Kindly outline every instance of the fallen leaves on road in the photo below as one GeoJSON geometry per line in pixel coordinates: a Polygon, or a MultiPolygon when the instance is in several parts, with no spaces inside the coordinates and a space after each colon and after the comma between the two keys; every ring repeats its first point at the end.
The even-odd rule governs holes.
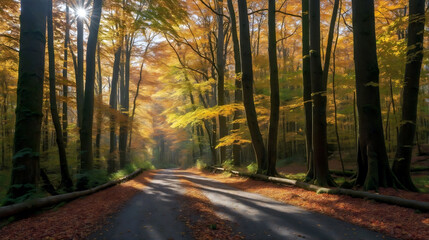
{"type": "MultiPolygon", "coordinates": [[[[429,233],[429,213],[419,213],[412,209],[356,198],[341,195],[319,194],[292,186],[282,185],[239,177],[232,177],[226,174],[213,174],[199,171],[198,169],[191,169],[190,172],[222,182],[239,189],[246,191],[260,194],[288,204],[299,206],[313,211],[322,213],[336,218],[345,221],[380,232],[393,237],[412,240],[423,240],[428,239],[429,233]]],[[[385,190],[382,191],[394,195],[406,195],[407,198],[416,199],[416,196],[404,192],[396,193],[391,193],[395,190],[385,190]]],[[[418,198],[427,198],[425,196],[418,198]]]]}
{"type": "Polygon", "coordinates": [[[212,240],[216,239],[229,240],[239,240],[245,238],[238,234],[234,233],[231,227],[232,223],[226,220],[221,219],[216,215],[214,207],[208,198],[202,194],[202,192],[197,189],[195,184],[183,178],[179,181],[186,187],[186,191],[181,202],[183,210],[180,218],[192,231],[193,237],[197,240],[212,240]]]}
{"type": "Polygon", "coordinates": [[[101,225],[104,219],[115,212],[129,199],[135,194],[143,189],[152,178],[155,172],[153,171],[146,171],[135,178],[126,182],[96,193],[86,197],[75,200],[56,210],[55,209],[11,223],[0,230],[0,239],[5,240],[38,239],[84,239],[101,225]]]}

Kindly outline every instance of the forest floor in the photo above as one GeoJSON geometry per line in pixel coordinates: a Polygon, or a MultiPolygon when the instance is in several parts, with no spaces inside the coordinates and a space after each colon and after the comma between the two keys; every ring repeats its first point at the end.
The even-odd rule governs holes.
{"type": "Polygon", "coordinates": [[[157,171],[146,171],[135,178],[126,182],[96,193],[89,196],[77,199],[68,203],[63,206],[60,205],[50,210],[15,221],[7,225],[0,229],[0,240],[47,239],[86,239],[89,234],[93,232],[105,222],[109,216],[117,211],[133,196],[147,186],[157,171]]]}
{"type": "Polygon", "coordinates": [[[296,188],[242,178],[231,177],[224,174],[213,174],[192,169],[188,170],[170,170],[148,171],[127,182],[86,197],[75,200],[60,207],[16,221],[0,229],[0,239],[130,239],[260,239],[389,239],[389,236],[407,239],[424,239],[429,233],[429,214],[419,214],[407,209],[348,197],[323,194],[317,194],[296,188]]]}
{"type": "MultiPolygon", "coordinates": [[[[220,181],[232,187],[248,192],[256,193],[276,200],[285,203],[301,207],[305,209],[320,213],[376,231],[380,232],[392,237],[411,240],[426,239],[429,234],[429,213],[421,213],[415,210],[387,204],[380,203],[369,200],[354,198],[347,196],[320,194],[292,186],[283,185],[249,179],[241,177],[233,177],[229,174],[214,174],[196,169],[188,170],[202,176],[220,181]]],[[[393,195],[405,198],[423,201],[429,201],[429,194],[413,193],[391,189],[380,189],[381,194],[393,195]]]]}

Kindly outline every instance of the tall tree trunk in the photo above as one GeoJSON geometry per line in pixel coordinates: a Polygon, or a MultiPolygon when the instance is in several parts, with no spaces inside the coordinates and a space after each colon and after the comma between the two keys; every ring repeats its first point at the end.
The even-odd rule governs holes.
{"type": "Polygon", "coordinates": [[[132,137],[133,127],[133,123],[135,115],[135,111],[137,106],[137,101],[139,94],[141,84],[143,79],[142,80],[143,69],[145,61],[146,56],[148,52],[150,46],[152,42],[153,38],[149,37],[148,39],[147,37],[147,44],[144,51],[143,56],[142,62],[140,68],[139,76],[139,80],[137,84],[137,89],[134,98],[133,103],[133,107],[130,120],[129,138],[128,145],[128,150],[127,148],[128,154],[129,154],[131,150],[132,137]]]}
{"type": "Polygon", "coordinates": [[[312,113],[313,121],[312,125],[313,133],[312,141],[313,149],[313,154],[314,174],[313,179],[315,183],[321,186],[326,186],[335,185],[329,174],[327,150],[327,134],[326,111],[326,101],[327,103],[326,90],[327,87],[323,80],[323,73],[321,65],[320,44],[320,0],[312,0],[309,4],[310,47],[311,80],[313,106],[312,113]]]}
{"type": "MultiPolygon", "coordinates": [[[[217,62],[218,83],[217,87],[218,99],[218,106],[222,106],[225,105],[225,100],[224,77],[224,70],[225,66],[224,53],[224,39],[223,16],[221,15],[217,15],[217,25],[218,29],[217,44],[217,54],[216,58],[217,62]]],[[[219,115],[219,139],[221,139],[226,136],[227,136],[228,132],[227,127],[227,121],[226,116],[219,115]]],[[[220,147],[220,162],[223,163],[226,159],[226,147],[220,147]]],[[[219,14],[223,14],[223,0],[217,0],[217,11],[219,14]]]]}
{"type": "Polygon", "coordinates": [[[310,60],[309,50],[310,48],[309,43],[310,39],[309,18],[309,0],[302,0],[302,50],[303,72],[303,95],[305,114],[305,134],[306,150],[307,170],[307,174],[306,179],[308,180],[313,179],[314,176],[313,167],[312,136],[312,111],[311,88],[311,83],[310,60]]]}
{"type": "Polygon", "coordinates": [[[5,204],[12,204],[13,200],[36,190],[39,174],[39,165],[41,126],[42,116],[44,69],[45,62],[46,4],[46,0],[21,0],[21,17],[19,63],[19,68],[17,92],[16,122],[15,126],[13,166],[10,186],[8,190],[8,200],[5,204]]]}
{"type": "Polygon", "coordinates": [[[117,98],[117,92],[120,67],[121,58],[122,52],[122,46],[119,46],[115,53],[113,68],[113,72],[111,86],[110,99],[109,103],[110,109],[110,144],[108,164],[108,173],[113,173],[116,169],[115,165],[117,152],[116,151],[116,135],[115,130],[116,132],[117,98]]]}
{"type": "Polygon", "coordinates": [[[121,84],[121,111],[122,115],[120,123],[119,151],[120,157],[120,168],[124,168],[128,162],[127,153],[128,128],[129,115],[129,90],[131,55],[132,48],[133,42],[133,37],[128,34],[125,38],[125,45],[124,80],[123,84],[121,84]]]}
{"type": "Polygon", "coordinates": [[[337,17],[339,5],[339,0],[335,0],[334,3],[333,10],[331,18],[328,36],[326,51],[325,57],[324,64],[322,79],[324,86],[327,86],[327,82],[329,71],[330,62],[332,46],[333,44],[333,40],[335,29],[335,25],[337,17]]]}
{"type": "Polygon", "coordinates": [[[60,120],[58,113],[56,97],[56,89],[55,66],[54,40],[53,20],[52,15],[52,0],[48,0],[47,22],[48,30],[48,45],[49,67],[49,91],[50,105],[51,115],[55,130],[56,136],[56,141],[58,148],[60,162],[61,180],[61,186],[67,191],[71,191],[73,184],[69,173],[67,160],[65,146],[63,141],[63,137],[61,125],[60,120]]]}
{"type": "MultiPolygon", "coordinates": [[[[129,154],[131,150],[132,136],[133,129],[133,125],[135,114],[136,109],[137,105],[137,99],[139,95],[140,88],[142,80],[142,76],[144,64],[144,60],[143,60],[140,67],[139,76],[139,80],[137,84],[137,89],[134,98],[133,102],[133,106],[130,121],[129,139],[128,142],[128,150],[127,148],[128,154],[129,154]]],[[[146,47],[146,53],[148,48],[149,47],[146,47]]]]}
{"type": "Polygon", "coordinates": [[[410,0],[409,3],[408,45],[407,58],[404,80],[402,116],[398,139],[398,145],[392,169],[399,182],[407,189],[413,191],[418,191],[418,190],[413,183],[410,175],[410,171],[412,148],[414,145],[414,137],[416,130],[417,110],[418,102],[419,84],[420,74],[423,56],[423,41],[425,17],[425,0],[410,0]]]}
{"type": "MultiPolygon", "coordinates": [[[[1,150],[1,161],[0,170],[2,170],[6,168],[5,160],[6,156],[5,151],[6,134],[5,133],[6,130],[5,125],[6,122],[4,121],[6,113],[6,111],[4,111],[5,107],[5,99],[2,99],[2,106],[0,106],[0,113],[1,113],[0,117],[1,133],[1,143],[2,141],[1,150]]],[[[3,87],[3,91],[6,91],[5,87],[4,89],[3,87]]],[[[2,85],[4,86],[3,83],[2,85]]],[[[3,96],[4,98],[4,95],[3,96]]]]}
{"type": "Polygon", "coordinates": [[[101,130],[103,117],[102,116],[102,108],[103,104],[102,100],[102,78],[101,67],[100,46],[100,42],[98,42],[97,51],[97,64],[98,68],[97,75],[98,86],[97,93],[97,101],[99,106],[97,110],[96,119],[96,129],[95,158],[99,161],[100,161],[101,155],[100,144],[101,146],[101,130]]]}
{"type": "MultiPolygon", "coordinates": [[[[345,172],[344,164],[342,156],[341,144],[339,135],[338,126],[337,109],[336,94],[335,85],[336,65],[336,51],[340,32],[339,31],[340,21],[338,21],[337,28],[337,32],[334,49],[333,50],[333,61],[332,82],[333,101],[334,105],[334,124],[336,137],[340,161],[343,173],[345,172]]],[[[340,12],[341,10],[341,5],[340,7],[340,12]]],[[[326,67],[326,62],[325,65],[326,67]]]]}
{"type": "MultiPolygon", "coordinates": [[[[234,8],[232,0],[227,0],[227,3],[230,17],[231,25],[231,31],[233,43],[234,56],[235,68],[235,82],[234,101],[237,105],[242,103],[242,96],[241,72],[240,48],[237,29],[236,17],[234,8]]],[[[233,161],[235,166],[239,166],[241,161],[241,146],[237,143],[233,145],[233,161]]],[[[239,131],[240,127],[240,124],[236,122],[241,116],[241,111],[237,109],[234,113],[233,120],[234,122],[232,128],[234,132],[239,131]]]]}
{"type": "Polygon", "coordinates": [[[44,98],[43,109],[45,112],[43,120],[43,126],[42,124],[43,132],[42,151],[42,155],[44,159],[48,159],[49,139],[49,126],[48,128],[49,122],[49,106],[48,97],[49,97],[47,92],[45,92],[44,95],[45,95],[44,98]]]}
{"type": "Polygon", "coordinates": [[[251,137],[254,150],[256,155],[258,166],[258,173],[262,173],[263,169],[266,169],[268,164],[266,157],[266,151],[261,133],[259,128],[257,116],[255,108],[253,92],[253,74],[252,57],[249,30],[249,24],[247,10],[247,0],[239,0],[238,3],[239,20],[240,28],[240,48],[242,64],[242,73],[243,95],[243,101],[245,109],[247,121],[251,137]]]}
{"type": "Polygon", "coordinates": [[[374,0],[352,0],[353,21],[354,52],[357,101],[359,128],[359,140],[358,173],[356,184],[363,185],[365,190],[377,189],[379,187],[388,187],[393,186],[393,180],[388,161],[384,139],[381,114],[379,90],[379,71],[376,52],[375,20],[374,13],[374,0]]]}
{"type": "MultiPolygon", "coordinates": [[[[81,128],[83,115],[84,93],[84,73],[83,75],[84,67],[84,56],[83,58],[84,52],[83,42],[84,34],[84,25],[83,23],[84,19],[82,16],[78,16],[76,20],[77,28],[77,57],[76,90],[77,113],[78,127],[81,128]]],[[[77,0],[78,8],[84,9],[84,0],[77,0]]]]}
{"type": "Polygon", "coordinates": [[[268,26],[269,30],[268,41],[269,64],[270,70],[270,88],[271,94],[270,101],[271,105],[268,142],[268,162],[267,175],[272,176],[277,174],[276,170],[277,154],[277,147],[279,116],[280,99],[279,92],[278,68],[277,61],[276,37],[275,4],[275,0],[268,0],[268,26]]]}
{"type": "Polygon", "coordinates": [[[68,105],[67,101],[68,93],[68,46],[70,39],[70,33],[69,27],[70,29],[69,23],[70,25],[69,16],[69,11],[68,0],[66,0],[66,27],[65,31],[64,50],[63,74],[63,98],[64,98],[62,106],[62,113],[63,113],[62,117],[63,137],[64,145],[67,146],[68,138],[68,105]]]}
{"type": "MultiPolygon", "coordinates": [[[[98,40],[98,34],[102,9],[103,0],[94,0],[93,9],[91,20],[87,47],[86,66],[86,75],[85,98],[83,110],[82,126],[80,130],[81,152],[81,169],[82,173],[92,170],[93,166],[92,136],[92,130],[94,106],[95,59],[96,48],[98,40]]],[[[84,177],[79,179],[78,188],[87,188],[87,178],[84,177]]]]}

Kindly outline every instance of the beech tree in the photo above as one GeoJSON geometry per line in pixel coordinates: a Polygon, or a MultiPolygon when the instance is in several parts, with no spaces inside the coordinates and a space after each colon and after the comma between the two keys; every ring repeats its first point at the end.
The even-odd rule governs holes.
{"type": "Polygon", "coordinates": [[[312,111],[311,88],[311,83],[310,60],[310,42],[309,13],[309,0],[302,0],[302,61],[303,69],[302,73],[303,81],[303,94],[305,117],[305,137],[306,151],[307,169],[308,167],[306,179],[309,180],[314,178],[313,170],[313,165],[312,132],[312,111]]]}
{"type": "Polygon", "coordinates": [[[122,46],[118,46],[115,52],[114,56],[113,73],[111,83],[111,88],[109,104],[110,108],[110,143],[108,163],[108,172],[113,173],[117,167],[115,167],[116,161],[117,150],[116,135],[116,122],[117,98],[119,73],[121,54],[122,56],[122,46]]]}
{"type": "MultiPolygon", "coordinates": [[[[236,16],[232,0],[227,0],[227,4],[231,23],[231,32],[233,43],[235,74],[235,79],[234,83],[235,87],[234,96],[234,103],[238,104],[242,103],[242,95],[241,72],[241,68],[240,49],[237,28],[236,16]]],[[[241,161],[241,147],[236,141],[233,145],[233,158],[235,166],[239,166],[241,161]]],[[[233,131],[238,131],[240,127],[240,124],[236,122],[241,116],[241,111],[237,110],[234,113],[233,120],[234,122],[232,128],[233,131]]]]}
{"type": "Polygon", "coordinates": [[[21,0],[21,18],[19,64],[19,71],[17,93],[16,122],[15,125],[13,167],[10,186],[8,192],[8,199],[5,204],[13,203],[14,200],[21,197],[25,199],[29,197],[29,193],[34,193],[38,182],[39,172],[40,143],[41,131],[43,95],[44,68],[45,64],[46,22],[46,18],[47,0],[21,0]]]}
{"type": "Polygon", "coordinates": [[[239,20],[240,30],[240,49],[242,68],[243,101],[246,114],[247,122],[258,164],[258,173],[262,173],[264,169],[267,169],[268,163],[266,157],[266,152],[258,122],[254,101],[253,90],[253,76],[252,55],[249,30],[249,22],[247,12],[247,0],[239,0],[238,3],[239,20]]]}
{"type": "Polygon", "coordinates": [[[376,43],[374,9],[374,0],[352,0],[354,52],[354,57],[356,81],[356,92],[359,127],[358,166],[358,172],[356,182],[357,185],[362,185],[365,190],[377,189],[379,187],[391,187],[394,183],[387,156],[384,138],[381,113],[379,86],[379,71],[377,59],[376,43]]]}
{"type": "Polygon", "coordinates": [[[68,103],[67,105],[68,92],[68,48],[70,40],[70,17],[68,0],[65,1],[66,7],[66,21],[64,41],[63,72],[63,80],[66,84],[63,84],[63,98],[64,98],[62,106],[62,128],[64,145],[67,146],[68,138],[68,129],[67,131],[68,123],[68,103]]]}
{"type": "Polygon", "coordinates": [[[417,112],[419,89],[419,84],[421,68],[423,56],[423,41],[425,17],[425,0],[409,0],[408,41],[407,46],[408,46],[404,80],[404,86],[402,96],[403,100],[402,105],[402,117],[398,139],[398,146],[392,168],[393,172],[401,184],[407,189],[413,191],[418,191],[411,178],[410,172],[412,149],[414,145],[414,140],[416,129],[417,112]]]}
{"type": "Polygon", "coordinates": [[[276,11],[275,0],[268,0],[268,22],[269,34],[268,39],[269,43],[268,49],[269,57],[270,79],[270,86],[271,96],[270,101],[271,105],[269,129],[268,142],[268,150],[267,148],[268,155],[267,162],[268,160],[267,175],[273,176],[277,174],[276,168],[277,156],[278,129],[279,119],[280,96],[279,93],[278,67],[277,63],[276,34],[276,18],[275,20],[276,11]]]}
{"type": "MultiPolygon", "coordinates": [[[[218,11],[217,20],[217,25],[218,31],[217,36],[217,40],[216,63],[218,80],[217,89],[218,97],[217,101],[219,107],[225,105],[225,73],[224,44],[225,38],[224,34],[223,9],[223,0],[217,0],[217,13],[218,11]]],[[[219,140],[228,135],[227,126],[227,119],[224,115],[219,115],[219,140]]],[[[220,163],[223,163],[226,159],[226,147],[220,147],[220,163]]]]}
{"type": "Polygon", "coordinates": [[[76,0],[75,11],[77,15],[76,17],[77,39],[77,69],[75,69],[76,73],[76,95],[77,111],[78,127],[81,127],[82,123],[83,116],[84,92],[84,45],[83,47],[84,41],[84,21],[85,17],[83,14],[85,7],[85,0],[76,0]]]}
{"type": "Polygon", "coordinates": [[[309,6],[309,17],[310,39],[310,65],[311,78],[312,100],[313,104],[312,113],[312,129],[313,137],[312,135],[313,171],[313,178],[315,183],[322,186],[335,185],[329,175],[327,148],[326,100],[326,84],[323,80],[323,73],[321,64],[320,41],[320,1],[316,1],[310,1],[309,6]]]}
{"type": "Polygon", "coordinates": [[[56,88],[55,65],[54,38],[53,20],[52,13],[52,0],[48,0],[47,16],[48,36],[48,42],[49,64],[49,93],[50,107],[52,119],[54,125],[56,136],[56,140],[58,148],[60,164],[61,176],[61,187],[68,191],[71,191],[73,184],[69,173],[66,153],[62,130],[60,120],[58,113],[56,94],[56,88]]]}
{"type": "MultiPolygon", "coordinates": [[[[90,31],[88,39],[86,61],[86,73],[85,94],[85,98],[83,110],[82,126],[80,130],[81,152],[81,172],[85,174],[87,171],[92,170],[93,166],[92,136],[93,123],[94,101],[95,64],[96,52],[98,38],[98,33],[101,16],[103,0],[94,0],[93,9],[90,24],[90,31]]],[[[78,188],[87,188],[87,177],[84,176],[79,179],[78,188]]]]}

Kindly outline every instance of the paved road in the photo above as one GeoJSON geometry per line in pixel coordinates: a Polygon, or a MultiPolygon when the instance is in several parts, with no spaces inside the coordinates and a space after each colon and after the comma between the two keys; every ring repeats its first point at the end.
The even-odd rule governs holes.
{"type": "Polygon", "coordinates": [[[109,224],[99,231],[93,234],[89,239],[106,239],[110,240],[123,239],[131,240],[135,239],[166,240],[193,239],[190,230],[177,218],[181,213],[179,199],[184,190],[180,185],[179,175],[197,184],[199,188],[215,207],[220,217],[239,224],[233,229],[237,232],[244,233],[246,239],[262,240],[267,239],[277,239],[281,240],[290,239],[340,240],[355,239],[369,240],[374,239],[392,239],[375,232],[320,214],[312,212],[293,206],[285,204],[257,194],[245,192],[228,186],[217,181],[188,173],[179,172],[174,170],[164,170],[159,172],[145,189],[130,200],[123,209],[112,218],[109,224]]]}

